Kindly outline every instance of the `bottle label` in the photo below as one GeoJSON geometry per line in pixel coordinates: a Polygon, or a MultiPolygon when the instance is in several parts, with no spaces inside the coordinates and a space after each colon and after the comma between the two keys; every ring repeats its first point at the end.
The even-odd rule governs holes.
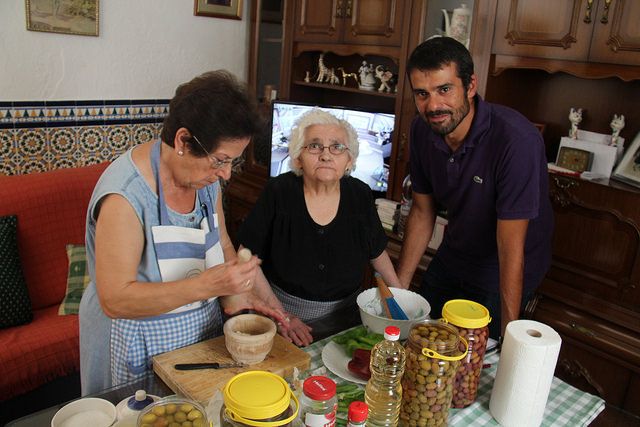
{"type": "Polygon", "coordinates": [[[335,427],[335,420],[336,414],[335,410],[327,414],[314,414],[309,412],[305,414],[305,427],[335,427]]]}

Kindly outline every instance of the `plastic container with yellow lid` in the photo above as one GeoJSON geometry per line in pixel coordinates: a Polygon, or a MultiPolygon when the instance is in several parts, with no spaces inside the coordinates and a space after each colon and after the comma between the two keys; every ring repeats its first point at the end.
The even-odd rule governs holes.
{"type": "Polygon", "coordinates": [[[447,301],[443,307],[442,316],[446,321],[458,328],[460,335],[468,341],[468,352],[459,367],[455,378],[452,402],[451,406],[455,408],[465,408],[475,401],[479,379],[483,364],[483,360],[489,335],[488,325],[491,320],[489,310],[482,305],[473,301],[461,299],[447,301]]]}
{"type": "Polygon", "coordinates": [[[220,415],[221,425],[227,427],[253,426],[258,427],[271,427],[288,426],[299,427],[303,426],[298,417],[299,405],[298,401],[283,378],[275,374],[264,371],[248,371],[235,376],[228,381],[223,390],[223,404],[220,415]]]}

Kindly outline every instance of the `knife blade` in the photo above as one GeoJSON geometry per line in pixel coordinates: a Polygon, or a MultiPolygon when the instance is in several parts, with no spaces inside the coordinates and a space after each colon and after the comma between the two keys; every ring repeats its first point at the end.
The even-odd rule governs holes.
{"type": "Polygon", "coordinates": [[[209,369],[220,369],[238,367],[243,367],[246,365],[239,363],[227,363],[210,362],[206,363],[193,363],[177,364],[173,366],[177,370],[186,370],[209,369]]]}

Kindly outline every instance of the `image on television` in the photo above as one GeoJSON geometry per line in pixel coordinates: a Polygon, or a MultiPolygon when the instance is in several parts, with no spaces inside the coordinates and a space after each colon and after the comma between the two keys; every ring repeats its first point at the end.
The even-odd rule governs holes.
{"type": "MultiPolygon", "coordinates": [[[[357,132],[359,141],[359,154],[356,164],[356,170],[350,174],[368,184],[373,191],[380,192],[386,192],[388,185],[389,166],[388,161],[391,154],[391,143],[395,117],[391,114],[331,106],[316,106],[350,123],[357,132]]],[[[275,176],[290,171],[288,148],[291,131],[297,119],[303,114],[315,106],[308,104],[278,101],[274,101],[272,105],[272,123],[270,176],[275,176]]]]}

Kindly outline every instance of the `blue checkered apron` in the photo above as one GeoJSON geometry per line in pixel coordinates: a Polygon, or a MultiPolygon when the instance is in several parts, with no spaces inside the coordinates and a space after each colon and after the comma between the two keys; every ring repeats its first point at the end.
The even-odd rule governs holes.
{"type": "MultiPolygon", "coordinates": [[[[112,321],[111,336],[111,367],[113,384],[118,384],[132,380],[142,375],[151,368],[151,356],[192,344],[221,334],[223,321],[221,310],[216,297],[208,300],[193,302],[161,315],[144,319],[116,319],[112,321]]],[[[205,190],[199,190],[197,203],[201,204],[204,217],[199,228],[190,228],[171,225],[158,172],[161,140],[153,148],[151,160],[158,190],[160,225],[152,227],[153,242],[163,283],[199,275],[205,269],[224,262],[223,252],[219,240],[217,217],[205,190]]]]}

